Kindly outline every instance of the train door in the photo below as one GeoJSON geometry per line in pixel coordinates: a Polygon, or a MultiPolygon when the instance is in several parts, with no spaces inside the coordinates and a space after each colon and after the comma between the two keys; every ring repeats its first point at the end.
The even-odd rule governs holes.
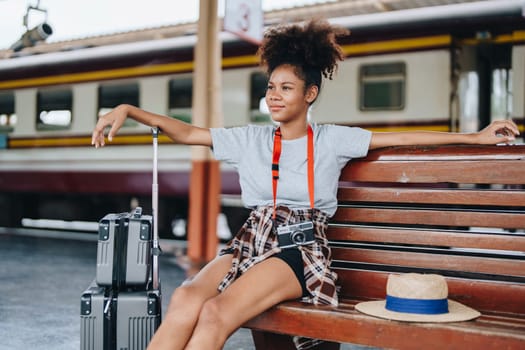
{"type": "Polygon", "coordinates": [[[453,56],[455,71],[452,73],[456,75],[457,87],[456,85],[457,110],[452,112],[453,119],[453,129],[462,132],[472,132],[480,130],[494,120],[511,118],[513,114],[513,83],[512,44],[496,44],[491,42],[481,43],[476,42],[475,44],[466,44],[456,49],[453,56]]]}

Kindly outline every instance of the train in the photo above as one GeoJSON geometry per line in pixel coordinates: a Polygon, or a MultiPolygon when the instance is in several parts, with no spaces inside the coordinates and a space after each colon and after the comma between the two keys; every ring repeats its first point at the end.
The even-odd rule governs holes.
{"type": "MultiPolygon", "coordinates": [[[[69,42],[60,45],[42,44],[40,48],[54,47],[36,54],[18,52],[0,60],[0,227],[32,226],[37,222],[96,222],[108,212],[127,211],[138,204],[150,211],[152,154],[150,129],[129,120],[110,146],[95,150],[91,145],[91,134],[98,117],[120,103],[129,103],[153,112],[192,122],[192,89],[194,48],[197,38],[195,31],[190,30],[174,37],[86,46],[69,42]]],[[[350,29],[350,34],[339,39],[346,58],[340,65],[334,80],[324,82],[323,91],[310,112],[311,121],[363,127],[375,131],[424,130],[470,132],[477,131],[495,119],[513,119],[523,133],[525,124],[525,2],[521,0],[481,1],[360,15],[331,16],[326,20],[350,29]]],[[[222,50],[221,94],[225,127],[252,124],[272,123],[263,103],[267,79],[258,65],[256,44],[241,39],[230,33],[221,32],[222,50]]],[[[188,194],[191,166],[191,147],[172,143],[161,134],[159,154],[159,232],[162,237],[184,237],[184,225],[188,209],[188,194]]],[[[226,224],[225,232],[237,230],[247,214],[239,198],[240,191],[237,174],[225,165],[221,165],[222,219],[226,224]]],[[[315,17],[323,17],[323,6],[314,7],[315,17]]]]}

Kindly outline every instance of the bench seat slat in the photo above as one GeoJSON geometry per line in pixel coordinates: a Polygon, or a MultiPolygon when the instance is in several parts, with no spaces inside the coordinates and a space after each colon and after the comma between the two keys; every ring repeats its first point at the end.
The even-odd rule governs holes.
{"type": "Polygon", "coordinates": [[[419,253],[404,251],[396,251],[369,249],[332,247],[332,259],[335,260],[392,266],[406,266],[411,267],[475,273],[499,275],[525,277],[525,260],[497,258],[482,258],[458,255],[419,253]]]}
{"type": "Polygon", "coordinates": [[[490,312],[485,314],[484,314],[482,320],[481,318],[480,322],[488,322],[492,325],[498,324],[505,327],[515,327],[521,329],[524,325],[525,327],[525,319],[520,319],[511,317],[507,317],[503,315],[497,315],[491,314],[490,312]]]}
{"type": "Polygon", "coordinates": [[[347,207],[341,206],[332,219],[333,222],[354,222],[399,224],[457,226],[490,227],[512,229],[520,229],[525,227],[525,214],[517,212],[470,211],[457,209],[435,209],[401,208],[397,209],[385,208],[347,207]]]}
{"type": "Polygon", "coordinates": [[[525,206],[525,191],[495,190],[455,189],[409,188],[394,187],[396,188],[385,187],[379,188],[375,187],[340,187],[338,191],[338,200],[341,202],[350,201],[354,202],[401,203],[421,204],[460,205],[483,206],[483,205],[496,206],[525,206]]]}
{"type": "Polygon", "coordinates": [[[344,343],[349,342],[378,347],[404,349],[464,349],[466,343],[473,349],[520,349],[525,343],[525,328],[516,326],[512,328],[505,327],[496,323],[491,323],[489,318],[484,322],[476,321],[460,322],[443,324],[433,323],[410,323],[385,320],[364,315],[354,310],[353,304],[343,305],[335,310],[329,307],[306,305],[296,302],[286,302],[249,321],[247,325],[253,329],[259,329],[279,333],[296,334],[319,339],[328,339],[344,343]],[[302,327],[305,320],[316,327],[302,327]],[[376,332],[381,329],[381,336],[376,332]]]}
{"type": "Polygon", "coordinates": [[[350,241],[380,243],[403,244],[433,246],[441,247],[445,246],[463,248],[469,248],[499,250],[503,250],[525,252],[525,234],[501,234],[497,233],[493,234],[462,231],[446,231],[414,229],[406,228],[374,227],[370,227],[354,225],[331,225],[327,233],[327,238],[332,241],[350,241]]]}

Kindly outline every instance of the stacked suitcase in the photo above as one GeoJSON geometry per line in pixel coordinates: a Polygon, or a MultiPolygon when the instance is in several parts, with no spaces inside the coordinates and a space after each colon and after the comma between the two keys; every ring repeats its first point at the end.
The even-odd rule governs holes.
{"type": "Polygon", "coordinates": [[[80,345],[81,350],[138,350],[145,349],[161,321],[161,291],[158,270],[158,256],[160,252],[158,245],[157,218],[158,191],[157,178],[157,149],[158,129],[153,129],[154,155],[152,197],[153,216],[142,214],[142,210],[139,206],[133,212],[113,214],[107,214],[99,223],[96,278],[81,296],[81,308],[80,312],[81,324],[80,345]]]}

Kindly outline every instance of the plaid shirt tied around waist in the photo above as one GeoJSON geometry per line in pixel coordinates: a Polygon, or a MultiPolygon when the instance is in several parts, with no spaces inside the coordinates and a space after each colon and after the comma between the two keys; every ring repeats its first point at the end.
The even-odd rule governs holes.
{"type": "MultiPolygon", "coordinates": [[[[314,226],[315,243],[298,247],[301,253],[303,262],[305,282],[309,295],[302,298],[302,302],[317,304],[337,306],[338,300],[336,286],[337,274],[330,269],[331,253],[325,234],[328,223],[328,215],[317,209],[309,209],[293,210],[283,206],[277,206],[276,211],[275,225],[289,225],[307,221],[311,221],[314,226]]],[[[260,207],[252,211],[244,224],[236,235],[219,254],[233,254],[232,266],[218,286],[218,290],[222,292],[239,276],[256,264],[282,251],[278,244],[277,237],[273,227],[274,223],[272,219],[273,207],[260,207]]],[[[322,342],[318,340],[301,337],[293,337],[297,349],[307,349],[322,342]]]]}

